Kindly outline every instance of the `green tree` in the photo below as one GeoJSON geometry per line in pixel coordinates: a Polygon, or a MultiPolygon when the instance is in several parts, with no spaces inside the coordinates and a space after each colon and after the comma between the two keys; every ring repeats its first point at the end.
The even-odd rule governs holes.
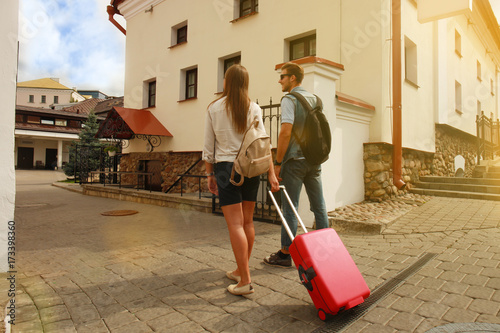
{"type": "Polygon", "coordinates": [[[99,129],[99,125],[97,121],[97,117],[94,112],[91,112],[83,125],[82,129],[79,134],[79,141],[73,141],[69,151],[69,161],[64,167],[64,171],[67,176],[75,176],[76,151],[76,147],[78,144],[79,158],[85,155],[85,162],[88,167],[88,171],[96,170],[99,166],[101,147],[104,145],[95,136],[99,129]]]}

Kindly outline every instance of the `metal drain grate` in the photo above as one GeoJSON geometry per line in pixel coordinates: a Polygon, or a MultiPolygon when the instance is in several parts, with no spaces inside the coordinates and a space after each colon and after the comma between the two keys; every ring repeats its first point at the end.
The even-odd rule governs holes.
{"type": "Polygon", "coordinates": [[[416,262],[398,274],[393,278],[387,281],[373,291],[369,297],[365,301],[365,302],[350,310],[336,315],[326,322],[325,326],[314,331],[314,333],[329,332],[340,332],[349,326],[362,316],[374,305],[380,301],[402,284],[431,260],[437,256],[437,254],[429,253],[423,256],[416,262]]]}

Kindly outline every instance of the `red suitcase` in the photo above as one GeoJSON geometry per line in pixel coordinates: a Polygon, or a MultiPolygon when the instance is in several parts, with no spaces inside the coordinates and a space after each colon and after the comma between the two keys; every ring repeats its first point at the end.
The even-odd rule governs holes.
{"type": "Polygon", "coordinates": [[[356,265],[334,229],[328,228],[307,232],[306,228],[294,207],[284,187],[280,186],[283,190],[286,197],[305,233],[294,237],[274,197],[269,190],[270,196],[274,203],[288,233],[292,240],[292,244],[289,249],[292,258],[299,272],[299,276],[302,283],[307,289],[318,311],[318,315],[321,320],[326,320],[329,316],[354,307],[362,303],[370,295],[370,291],[356,265]]]}

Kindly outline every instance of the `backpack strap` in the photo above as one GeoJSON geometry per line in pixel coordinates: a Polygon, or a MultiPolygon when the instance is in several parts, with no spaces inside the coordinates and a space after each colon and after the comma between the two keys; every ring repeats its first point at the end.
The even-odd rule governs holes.
{"type": "MultiPolygon", "coordinates": [[[[313,109],[311,105],[306,99],[303,95],[297,92],[288,92],[290,93],[286,94],[283,98],[289,95],[291,95],[295,97],[301,104],[306,111],[308,113],[312,112],[313,109]]],[[[322,102],[320,98],[316,95],[314,95],[316,98],[316,107],[319,106],[323,107],[322,106],[322,102]]],[[[294,136],[296,140],[299,145],[301,144],[302,140],[299,139],[296,132],[292,130],[294,136]]]]}

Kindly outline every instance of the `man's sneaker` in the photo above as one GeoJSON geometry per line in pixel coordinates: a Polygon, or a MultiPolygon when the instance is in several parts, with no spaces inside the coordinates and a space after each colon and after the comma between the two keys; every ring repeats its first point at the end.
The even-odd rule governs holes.
{"type": "Polygon", "coordinates": [[[272,266],[285,267],[290,267],[292,266],[291,261],[291,257],[288,253],[288,255],[284,254],[280,251],[276,252],[278,253],[274,253],[264,259],[264,263],[265,263],[272,266]],[[285,258],[282,257],[284,256],[285,258]]]}

